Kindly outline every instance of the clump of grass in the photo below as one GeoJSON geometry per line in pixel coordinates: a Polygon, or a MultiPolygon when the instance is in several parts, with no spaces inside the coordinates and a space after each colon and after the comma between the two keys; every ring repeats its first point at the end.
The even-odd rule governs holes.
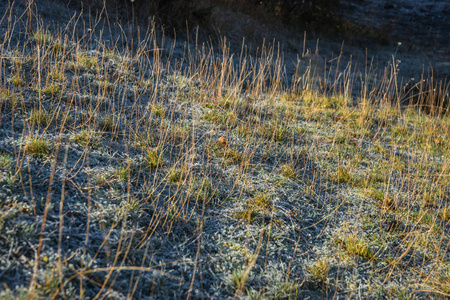
{"type": "Polygon", "coordinates": [[[111,173],[111,177],[116,180],[120,182],[124,182],[130,177],[130,173],[133,169],[133,167],[132,162],[128,161],[120,167],[114,170],[115,171],[111,173]]]}
{"type": "Polygon", "coordinates": [[[293,91],[294,92],[283,92],[280,96],[281,101],[287,102],[291,102],[298,101],[301,99],[301,94],[297,92],[293,91]]]}
{"type": "Polygon", "coordinates": [[[0,87],[0,101],[1,99],[3,103],[4,99],[5,101],[9,101],[12,98],[13,94],[12,92],[7,89],[3,88],[0,87]]]}
{"type": "Polygon", "coordinates": [[[30,120],[33,124],[44,126],[45,126],[49,123],[50,119],[45,110],[41,109],[34,109],[30,112],[29,116],[30,120]]]}
{"type": "Polygon", "coordinates": [[[447,265],[445,265],[441,268],[443,269],[437,277],[437,281],[435,283],[438,287],[439,291],[440,290],[447,295],[449,295],[450,293],[450,266],[447,262],[447,265]]]}
{"type": "Polygon", "coordinates": [[[56,54],[64,52],[66,50],[66,46],[63,42],[58,39],[56,39],[53,41],[53,45],[51,47],[51,51],[56,54]]]}
{"type": "Polygon", "coordinates": [[[90,146],[95,147],[99,145],[101,141],[101,135],[95,132],[86,130],[87,129],[82,129],[81,131],[73,135],[72,135],[71,139],[76,143],[81,146],[85,147],[90,146]]]}
{"type": "Polygon", "coordinates": [[[298,298],[300,289],[301,289],[301,285],[294,281],[289,280],[287,281],[279,281],[275,283],[273,299],[294,299],[298,298]]]}
{"type": "Polygon", "coordinates": [[[289,138],[291,134],[291,131],[289,127],[281,121],[276,119],[271,119],[269,122],[258,128],[259,134],[263,137],[267,139],[272,140],[279,142],[282,142],[289,138]]]}
{"type": "Polygon", "coordinates": [[[409,138],[411,138],[410,133],[406,124],[402,123],[398,123],[393,125],[390,127],[390,131],[393,138],[405,140],[409,138]]]}
{"type": "Polygon", "coordinates": [[[338,183],[350,183],[354,181],[353,174],[346,168],[342,166],[339,166],[337,169],[336,173],[333,177],[334,181],[335,181],[338,183]]]}
{"type": "Polygon", "coordinates": [[[236,269],[235,271],[234,269],[230,276],[229,281],[233,288],[238,291],[242,291],[245,287],[245,283],[246,283],[244,279],[245,275],[244,271],[241,269],[236,269]]]}
{"type": "Polygon", "coordinates": [[[376,113],[374,117],[375,121],[377,122],[379,126],[383,126],[385,127],[389,125],[394,124],[397,119],[399,113],[397,109],[392,107],[387,103],[385,105],[381,106],[379,110],[376,113]]]}
{"type": "Polygon", "coordinates": [[[99,89],[106,90],[107,90],[111,89],[112,85],[112,83],[107,80],[96,80],[95,83],[99,89]]]}
{"type": "Polygon", "coordinates": [[[243,99],[232,94],[227,94],[222,97],[221,98],[218,103],[220,107],[221,107],[228,110],[229,109],[235,108],[243,103],[243,99]]]}
{"type": "Polygon", "coordinates": [[[230,125],[228,126],[233,126],[237,124],[237,118],[234,112],[233,111],[229,111],[216,109],[213,109],[203,114],[203,119],[213,124],[221,125],[223,126],[230,125]]]}
{"type": "Polygon", "coordinates": [[[193,196],[198,200],[202,202],[211,200],[215,194],[217,192],[216,191],[211,181],[207,176],[200,178],[195,180],[194,183],[193,188],[194,192],[193,196]]]}
{"type": "Polygon", "coordinates": [[[328,262],[325,258],[321,258],[309,267],[309,272],[314,280],[316,280],[322,283],[326,282],[330,269],[328,262]]]}
{"type": "Polygon", "coordinates": [[[382,154],[386,156],[390,155],[389,154],[389,153],[383,145],[379,144],[375,144],[371,149],[371,151],[382,154]]]}
{"type": "Polygon", "coordinates": [[[106,131],[110,131],[114,129],[116,125],[113,114],[107,114],[100,118],[98,125],[98,129],[101,130],[106,131]]]}
{"type": "Polygon", "coordinates": [[[159,117],[163,117],[165,114],[166,109],[164,107],[161,103],[155,103],[157,104],[152,104],[148,106],[148,108],[155,116],[159,117]]]}
{"type": "Polygon", "coordinates": [[[162,151],[158,148],[154,148],[147,150],[145,157],[145,161],[147,165],[150,169],[155,169],[160,167],[163,166],[164,162],[163,159],[163,155],[162,151]]]}
{"type": "Polygon", "coordinates": [[[223,155],[225,159],[233,163],[239,163],[242,161],[243,157],[243,155],[237,151],[231,148],[226,148],[223,155]]]}
{"type": "Polygon", "coordinates": [[[83,53],[77,53],[76,58],[76,64],[71,66],[75,68],[76,68],[79,66],[85,69],[90,70],[96,70],[99,66],[97,58],[93,56],[88,56],[87,54],[83,53]]]}
{"type": "Polygon", "coordinates": [[[341,95],[330,96],[318,94],[318,93],[310,91],[305,91],[303,95],[303,100],[305,105],[316,108],[327,109],[334,109],[346,107],[348,103],[348,99],[345,96],[341,95]]]}
{"type": "Polygon", "coordinates": [[[9,169],[12,163],[12,157],[10,155],[6,154],[2,154],[1,156],[0,154],[0,168],[5,169],[9,169]]]}
{"type": "Polygon", "coordinates": [[[129,175],[131,171],[131,165],[129,164],[125,164],[125,165],[112,169],[106,171],[104,170],[96,172],[94,174],[93,178],[96,184],[100,186],[111,182],[125,182],[129,177],[129,175]]]}
{"type": "Polygon", "coordinates": [[[429,187],[425,187],[425,189],[422,195],[422,200],[424,204],[429,206],[433,206],[437,205],[439,199],[443,199],[445,196],[444,190],[438,187],[433,187],[427,186],[429,187]]]}
{"type": "Polygon", "coordinates": [[[418,211],[420,212],[415,212],[411,213],[411,218],[416,222],[430,226],[434,225],[435,221],[435,217],[430,213],[426,211],[418,211]]]}
{"type": "Polygon", "coordinates": [[[53,39],[52,35],[46,32],[38,31],[33,34],[32,39],[38,44],[42,46],[48,46],[52,44],[53,43],[53,39]]]}
{"type": "Polygon", "coordinates": [[[188,125],[175,125],[170,128],[170,135],[173,139],[177,140],[178,138],[181,142],[185,141],[190,138],[191,134],[191,127],[188,125]]]}
{"type": "Polygon", "coordinates": [[[284,164],[280,167],[280,171],[279,172],[284,176],[288,178],[294,179],[297,178],[297,172],[294,167],[290,164],[284,164]]]}
{"type": "Polygon", "coordinates": [[[53,67],[49,75],[49,78],[55,81],[62,82],[64,82],[66,79],[66,77],[63,71],[56,67],[53,67]]]}
{"type": "Polygon", "coordinates": [[[92,178],[97,186],[101,186],[105,185],[108,181],[108,175],[101,172],[97,172],[99,173],[95,173],[92,178]]]}
{"type": "Polygon", "coordinates": [[[241,220],[247,220],[249,224],[253,223],[256,219],[257,217],[257,213],[254,208],[249,207],[245,208],[245,209],[233,212],[233,215],[236,219],[241,220]]]}
{"type": "Polygon", "coordinates": [[[21,87],[25,85],[25,81],[22,75],[18,74],[14,74],[16,75],[11,76],[8,81],[15,87],[21,87]]]}
{"type": "Polygon", "coordinates": [[[175,169],[171,169],[168,174],[167,177],[167,181],[171,183],[178,183],[182,178],[182,171],[180,170],[175,169]]]}
{"type": "Polygon", "coordinates": [[[372,183],[386,183],[388,180],[388,171],[386,167],[384,166],[376,165],[368,171],[367,176],[368,181],[372,183]]]}
{"type": "Polygon", "coordinates": [[[439,216],[442,220],[446,221],[450,221],[450,209],[449,207],[445,207],[439,212],[439,216]]]}
{"type": "Polygon", "coordinates": [[[366,189],[367,196],[368,196],[376,200],[380,201],[384,201],[385,197],[385,193],[378,188],[372,186],[366,189]]]}
{"type": "Polygon", "coordinates": [[[51,34],[47,32],[38,31],[33,34],[32,39],[40,46],[44,47],[48,47],[53,53],[57,54],[62,52],[66,49],[66,45],[58,39],[53,38],[51,34]]]}
{"type": "Polygon", "coordinates": [[[268,193],[264,192],[261,192],[248,201],[248,206],[260,211],[270,211],[272,208],[272,204],[269,197],[268,193]]]}
{"type": "Polygon", "coordinates": [[[42,157],[49,153],[50,151],[50,143],[45,139],[41,137],[35,137],[33,138],[32,138],[26,143],[25,148],[27,154],[30,154],[38,157],[42,157]]]}
{"type": "MultiPolygon", "coordinates": [[[[5,183],[11,187],[13,187],[18,180],[18,176],[14,175],[13,172],[9,172],[6,174],[1,174],[0,172],[0,182],[4,182],[5,183]]],[[[0,223],[0,231],[1,229],[1,221],[0,223]]]]}
{"type": "Polygon", "coordinates": [[[368,244],[364,239],[359,237],[355,235],[352,235],[348,234],[350,235],[346,235],[341,239],[337,241],[346,251],[349,255],[356,255],[366,259],[371,259],[374,255],[368,244]]]}
{"type": "Polygon", "coordinates": [[[339,131],[333,136],[332,141],[333,139],[334,143],[343,145],[348,144],[350,137],[348,133],[348,132],[343,131],[339,131]]]}
{"type": "Polygon", "coordinates": [[[53,83],[45,86],[42,90],[43,93],[48,96],[54,97],[60,95],[62,91],[62,89],[60,85],[55,83],[53,83]]]}
{"type": "Polygon", "coordinates": [[[170,82],[176,86],[178,90],[179,89],[187,89],[189,88],[191,84],[191,80],[190,78],[180,74],[178,73],[179,72],[175,73],[171,76],[168,78],[170,82]]]}

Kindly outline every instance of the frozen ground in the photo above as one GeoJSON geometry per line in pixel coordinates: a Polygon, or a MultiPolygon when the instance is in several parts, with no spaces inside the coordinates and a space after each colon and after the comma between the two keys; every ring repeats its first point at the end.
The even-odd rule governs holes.
{"type": "MultiPolygon", "coordinates": [[[[300,298],[357,298],[361,299],[442,297],[450,292],[449,215],[449,119],[435,118],[410,110],[403,113],[391,107],[352,106],[344,97],[291,93],[241,90],[216,98],[217,76],[202,77],[198,59],[189,72],[178,65],[191,54],[190,63],[199,57],[186,52],[186,42],[167,37],[165,45],[144,44],[139,55],[127,52],[131,36],[128,25],[118,26],[89,16],[49,1],[36,1],[38,22],[28,31],[22,3],[8,15],[7,2],[0,3],[1,64],[0,141],[0,299],[26,298],[31,286],[37,298],[135,299],[224,298],[271,299],[300,298]],[[45,42],[65,41],[65,49],[44,48],[45,36],[33,35],[40,30],[54,38],[45,42]],[[29,145],[36,136],[48,142],[50,148],[40,153],[29,145]],[[230,142],[227,150],[216,143],[217,139],[224,134],[230,142]],[[14,77],[19,71],[22,81],[14,77]]],[[[423,19],[413,19],[428,13],[415,6],[364,1],[353,8],[365,23],[373,19],[374,10],[382,14],[378,25],[392,24],[393,17],[416,24],[419,44],[414,45],[400,20],[392,31],[404,40],[399,48],[396,40],[383,45],[351,43],[343,49],[341,66],[337,66],[342,43],[323,38],[316,50],[317,36],[306,41],[286,40],[284,56],[288,81],[299,58],[302,72],[312,64],[322,78],[324,66],[330,74],[330,82],[320,81],[324,89],[333,89],[333,68],[348,70],[340,79],[364,69],[367,48],[369,58],[374,56],[380,72],[391,61],[403,60],[400,66],[406,76],[413,76],[428,61],[445,74],[446,54],[441,33],[428,35],[423,19]],[[436,43],[425,43],[426,39],[435,36],[436,43]]],[[[271,71],[278,70],[274,61],[248,60],[271,71]]],[[[212,69],[221,55],[204,58],[212,69]]],[[[448,9],[442,1],[440,11],[448,9]]]]}

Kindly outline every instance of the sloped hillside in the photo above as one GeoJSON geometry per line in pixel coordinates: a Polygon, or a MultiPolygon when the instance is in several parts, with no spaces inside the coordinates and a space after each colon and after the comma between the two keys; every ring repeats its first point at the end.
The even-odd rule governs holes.
{"type": "Polygon", "coordinates": [[[168,38],[158,24],[145,28],[111,22],[105,14],[97,17],[62,5],[46,11],[45,1],[34,6],[0,3],[0,283],[0,299],[220,299],[425,298],[440,299],[450,296],[450,117],[446,97],[449,87],[444,83],[432,87],[400,80],[396,57],[387,62],[382,73],[369,61],[363,73],[341,54],[324,63],[323,57],[309,47],[294,61],[275,44],[263,46],[250,55],[244,44],[240,53],[231,52],[224,37],[220,45],[168,38]]]}

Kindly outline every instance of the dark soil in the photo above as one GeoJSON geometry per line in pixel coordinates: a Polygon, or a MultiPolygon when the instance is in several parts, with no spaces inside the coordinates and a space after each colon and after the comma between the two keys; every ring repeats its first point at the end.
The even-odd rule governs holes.
{"type": "Polygon", "coordinates": [[[348,1],[340,13],[343,18],[352,22],[384,31],[389,37],[391,41],[404,43],[408,51],[419,53],[433,60],[439,61],[434,67],[441,72],[442,77],[449,77],[450,53],[450,2],[443,0],[428,0],[424,1],[398,0],[393,1],[375,0],[364,0],[362,1],[348,1]]]}

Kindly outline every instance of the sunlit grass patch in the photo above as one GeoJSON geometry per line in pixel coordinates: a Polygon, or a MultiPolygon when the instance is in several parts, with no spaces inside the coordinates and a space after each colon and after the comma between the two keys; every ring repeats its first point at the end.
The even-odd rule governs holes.
{"type": "Polygon", "coordinates": [[[450,207],[445,207],[439,212],[439,216],[442,220],[446,221],[450,221],[450,207]]]}
{"type": "Polygon", "coordinates": [[[431,280],[432,285],[437,287],[437,289],[446,295],[450,295],[450,264],[447,262],[442,264],[438,270],[436,278],[436,280],[431,280]]]}
{"type": "Polygon", "coordinates": [[[130,198],[128,202],[126,203],[126,207],[129,211],[137,213],[139,213],[142,209],[144,207],[145,203],[143,200],[134,198],[130,198]]]}
{"type": "Polygon", "coordinates": [[[366,174],[366,177],[370,183],[387,183],[389,178],[389,174],[388,170],[385,166],[375,165],[371,168],[369,168],[366,174]]]}
{"type": "Polygon", "coordinates": [[[434,225],[436,217],[429,212],[427,211],[420,211],[416,212],[412,212],[410,215],[413,221],[418,223],[430,226],[434,225]]]}
{"type": "Polygon", "coordinates": [[[363,258],[368,259],[372,258],[374,255],[368,244],[364,239],[359,237],[355,235],[347,234],[336,241],[346,250],[346,252],[350,255],[354,255],[359,256],[363,258]]]}
{"type": "Polygon", "coordinates": [[[100,133],[86,129],[81,129],[78,133],[74,133],[71,138],[72,141],[83,147],[87,147],[88,146],[92,147],[96,147],[100,144],[101,140],[102,137],[100,133]]]}
{"type": "Polygon", "coordinates": [[[52,44],[53,42],[53,38],[51,34],[47,32],[38,31],[33,34],[32,39],[42,46],[47,46],[52,44]]]}
{"type": "Polygon", "coordinates": [[[53,97],[58,96],[62,93],[62,88],[60,84],[58,84],[52,83],[54,84],[49,84],[45,86],[42,90],[42,93],[45,95],[53,97]]]}
{"type": "Polygon", "coordinates": [[[280,168],[279,172],[284,176],[288,178],[294,179],[297,178],[298,173],[295,167],[291,164],[284,164],[280,166],[280,168]]]}
{"type": "Polygon", "coordinates": [[[311,91],[305,91],[302,96],[303,102],[306,106],[324,109],[336,109],[345,107],[348,105],[349,101],[345,96],[341,95],[334,95],[330,96],[311,91]]]}
{"type": "Polygon", "coordinates": [[[55,68],[54,66],[49,74],[49,78],[55,81],[60,82],[64,82],[66,81],[66,77],[64,73],[64,70],[59,68],[55,66],[55,68]]]}
{"type": "Polygon", "coordinates": [[[238,120],[237,117],[234,112],[225,110],[217,109],[212,109],[204,113],[203,118],[205,120],[213,124],[215,124],[223,126],[232,126],[236,125],[238,120]]]}
{"type": "Polygon", "coordinates": [[[86,53],[79,52],[75,55],[75,59],[66,63],[67,67],[72,70],[77,70],[94,71],[98,69],[99,68],[99,64],[98,60],[96,56],[86,54],[86,53]]]}
{"type": "Polygon", "coordinates": [[[273,207],[269,194],[266,192],[260,192],[262,193],[258,193],[252,198],[247,201],[249,207],[254,209],[257,211],[266,213],[271,211],[273,207]]]}
{"type": "Polygon", "coordinates": [[[313,279],[318,281],[322,283],[327,281],[329,275],[330,267],[328,260],[325,258],[320,258],[314,263],[309,266],[308,271],[313,279]]]}
{"type": "Polygon", "coordinates": [[[408,125],[402,122],[400,122],[390,126],[390,132],[393,138],[397,140],[405,142],[413,138],[414,134],[408,129],[408,125]]]}
{"type": "Polygon", "coordinates": [[[89,56],[86,54],[82,53],[78,53],[76,56],[77,62],[83,67],[89,70],[93,70],[97,69],[99,65],[98,62],[97,58],[94,56],[89,56]]]}
{"type": "Polygon", "coordinates": [[[178,73],[173,73],[168,79],[168,81],[174,85],[177,89],[185,89],[190,87],[191,83],[191,79],[184,75],[182,75],[178,73]]]}
{"type": "Polygon", "coordinates": [[[399,111],[395,108],[390,105],[390,103],[387,103],[380,106],[378,110],[374,111],[374,115],[373,117],[375,121],[379,126],[383,126],[385,127],[389,125],[396,124],[399,115],[399,111]]]}
{"type": "Polygon", "coordinates": [[[148,108],[155,116],[160,117],[164,117],[166,110],[162,103],[157,103],[153,104],[149,104],[148,108]]]}
{"type": "Polygon", "coordinates": [[[272,119],[269,122],[264,124],[257,129],[259,135],[269,140],[273,140],[279,142],[287,141],[292,134],[291,128],[285,123],[280,120],[272,119]]]}
{"type": "Polygon", "coordinates": [[[244,99],[238,95],[230,93],[228,93],[220,98],[218,102],[218,105],[223,109],[229,110],[230,109],[236,109],[242,105],[243,105],[244,101],[244,99]]]}
{"type": "Polygon", "coordinates": [[[354,175],[352,174],[351,170],[344,166],[338,166],[334,174],[332,176],[333,180],[338,183],[348,183],[348,184],[352,183],[355,179],[354,175]]]}
{"type": "Polygon", "coordinates": [[[29,139],[25,145],[25,149],[27,154],[30,154],[38,157],[42,157],[49,153],[50,151],[50,143],[47,139],[40,137],[34,137],[30,139],[29,139]]]}
{"type": "Polygon", "coordinates": [[[181,181],[182,179],[182,174],[183,176],[182,170],[174,168],[173,168],[168,172],[167,177],[167,181],[171,183],[177,183],[181,181]]]}
{"type": "Polygon", "coordinates": [[[280,98],[281,101],[286,102],[297,102],[301,101],[302,98],[300,97],[302,96],[300,92],[296,91],[291,91],[289,92],[285,92],[281,93],[280,98]]]}
{"type": "Polygon", "coordinates": [[[244,158],[243,154],[236,150],[231,148],[226,148],[224,151],[223,155],[226,160],[228,161],[236,164],[242,162],[244,158]]]}
{"type": "Polygon", "coordinates": [[[211,141],[208,145],[216,157],[221,158],[223,159],[225,163],[239,164],[239,163],[243,162],[245,158],[245,154],[241,152],[230,146],[229,146],[228,142],[224,137],[224,140],[211,141]]]}
{"type": "Polygon", "coordinates": [[[50,49],[53,53],[57,54],[62,52],[66,50],[66,45],[59,39],[58,38],[54,38],[49,32],[45,31],[37,31],[32,35],[32,39],[41,47],[45,47],[50,49]]]}
{"type": "Polygon", "coordinates": [[[21,87],[25,85],[26,83],[24,78],[23,75],[19,74],[15,74],[10,77],[8,81],[10,83],[15,87],[21,87]]]}
{"type": "Polygon", "coordinates": [[[130,176],[130,175],[133,171],[135,167],[132,161],[130,160],[126,160],[122,165],[114,169],[111,173],[111,178],[116,180],[120,182],[124,182],[131,177],[130,176]]]}
{"type": "Polygon", "coordinates": [[[244,289],[245,288],[245,284],[244,275],[245,274],[244,270],[240,269],[236,269],[238,270],[233,270],[232,274],[230,274],[229,281],[230,285],[233,286],[234,289],[239,291],[244,289]]]}
{"type": "Polygon", "coordinates": [[[145,161],[147,166],[151,169],[155,169],[163,166],[164,165],[163,152],[158,148],[150,148],[152,149],[148,149],[145,155],[145,161]]]}
{"type": "Polygon", "coordinates": [[[369,197],[381,202],[385,200],[385,191],[381,188],[377,186],[369,186],[365,191],[366,195],[369,197]]]}
{"type": "Polygon", "coordinates": [[[16,102],[15,100],[14,93],[9,90],[5,88],[1,88],[0,86],[0,105],[11,104],[11,102],[16,102]]]}
{"type": "Polygon", "coordinates": [[[66,52],[67,45],[62,41],[58,39],[54,39],[51,47],[51,51],[56,54],[63,53],[65,50],[66,52]]]}
{"type": "Polygon", "coordinates": [[[443,187],[433,186],[426,186],[423,191],[421,195],[422,196],[422,200],[425,205],[432,206],[438,205],[444,198],[445,196],[444,188],[443,187]]]}

